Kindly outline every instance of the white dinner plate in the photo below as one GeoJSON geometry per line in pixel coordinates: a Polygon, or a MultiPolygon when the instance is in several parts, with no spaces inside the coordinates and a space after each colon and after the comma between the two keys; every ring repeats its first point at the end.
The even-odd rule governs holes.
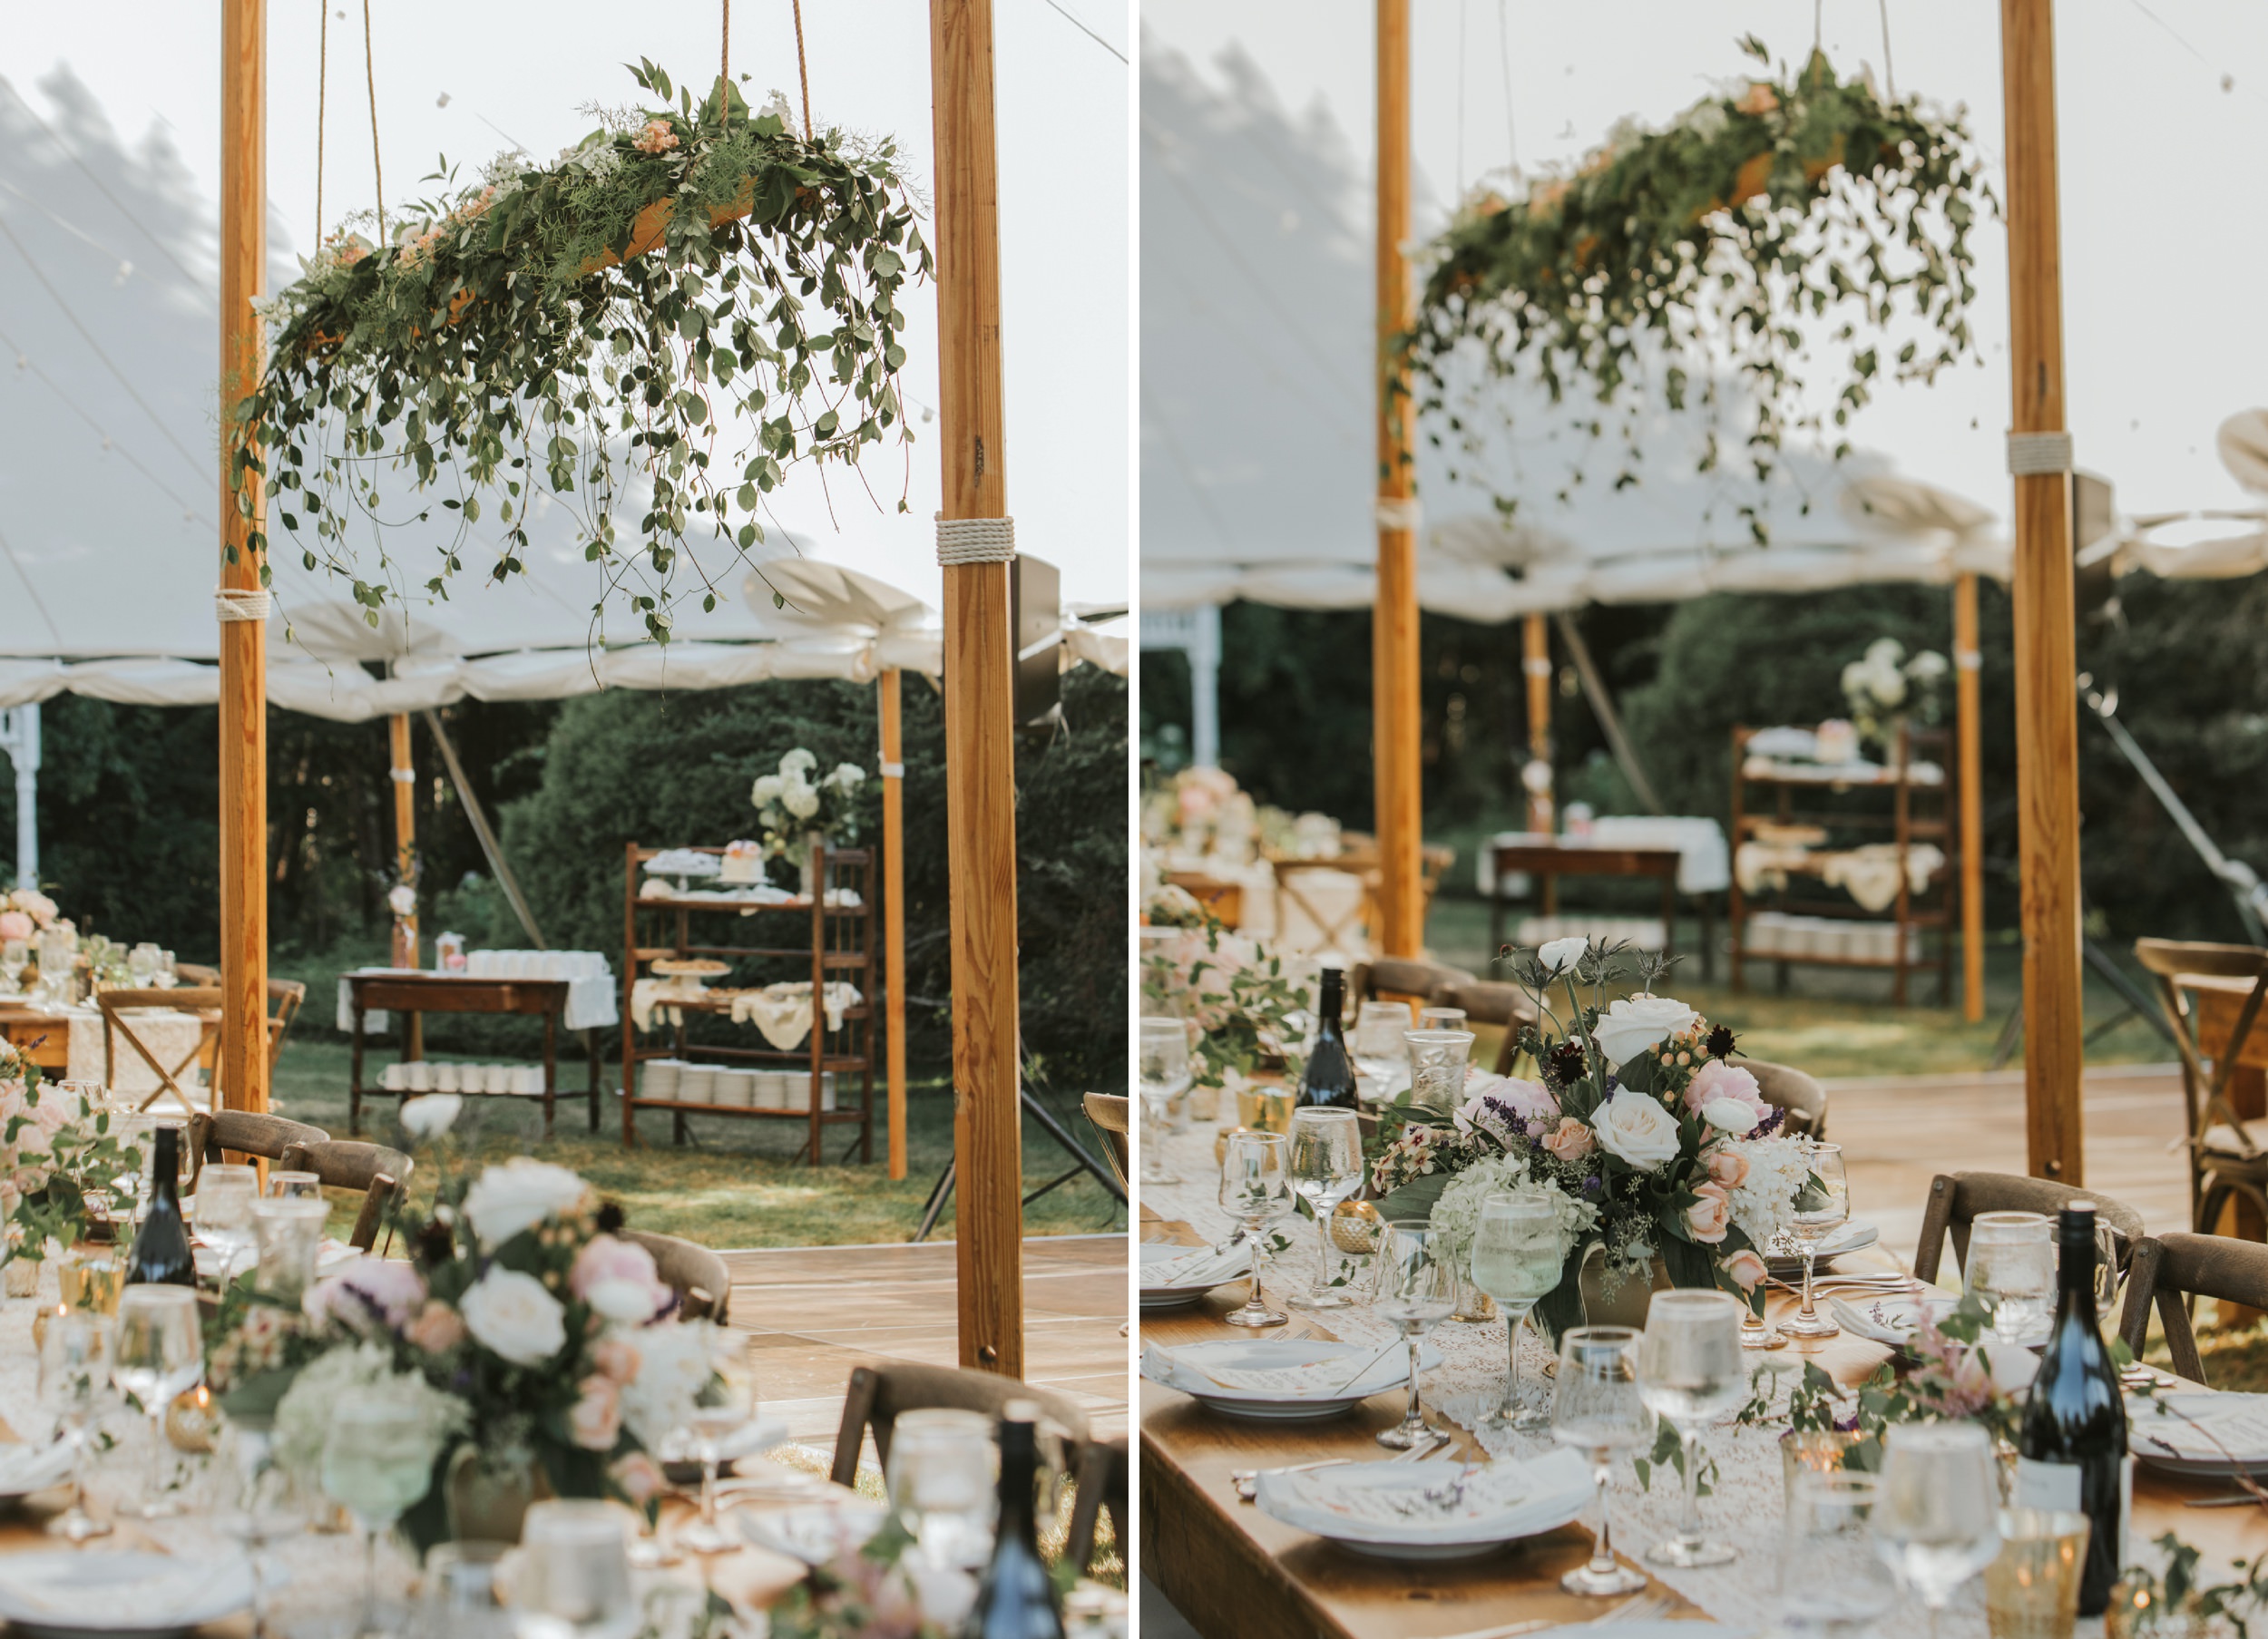
{"type": "Polygon", "coordinates": [[[206,1555],[179,1558],[144,1551],[90,1549],[42,1551],[0,1556],[0,1616],[11,1624],[11,1633],[30,1639],[59,1639],[93,1634],[145,1639],[184,1634],[249,1607],[253,1587],[249,1566],[240,1554],[206,1555]]]}
{"type": "MultiPolygon", "coordinates": [[[[1143,1377],[1189,1395],[1207,1409],[1234,1418],[1280,1422],[1316,1421],[1341,1415],[1368,1397],[1403,1387],[1408,1381],[1408,1350],[1399,1339],[1389,1345],[1359,1345],[1319,1339],[1277,1338],[1207,1341],[1168,1351],[1151,1344],[1143,1351],[1141,1371],[1143,1377]],[[1235,1373],[1299,1372],[1307,1380],[1288,1385],[1260,1386],[1235,1381],[1235,1373]]],[[[1422,1370],[1438,1365],[1440,1353],[1429,1341],[1421,1351],[1422,1370]]]]}
{"type": "Polygon", "coordinates": [[[889,1514],[887,1507],[866,1502],[811,1503],[786,1508],[736,1507],[731,1516],[749,1542],[808,1566],[822,1565],[858,1549],[880,1531],[889,1514]]]}
{"type": "Polygon", "coordinates": [[[2163,1413],[2138,1397],[2129,1399],[2129,1448],[2138,1461],[2167,1473],[2192,1478],[2224,1478],[2239,1472],[2256,1478],[2268,1474],[2268,1396],[2202,1390],[2179,1390],[2151,1397],[2182,1415],[2163,1413]]]}
{"type": "Polygon", "coordinates": [[[1833,1321],[1846,1332],[1893,1348],[1903,1348],[1910,1341],[1925,1312],[1937,1318],[1950,1313],[1958,1307],[1959,1298],[1933,1289],[1923,1296],[1894,1292],[1872,1295],[1829,1296],[1825,1302],[1833,1321]]]}
{"type": "MultiPolygon", "coordinates": [[[[1248,1252],[1239,1267],[1218,1282],[1152,1286],[1145,1282],[1139,1289],[1140,1307],[1144,1312],[1152,1312],[1176,1310],[1191,1306],[1201,1301],[1215,1286],[1246,1278],[1249,1271],[1248,1252]]],[[[1203,1249],[1170,1244],[1145,1243],[1137,1247],[1141,1267],[1147,1269],[1167,1263],[1203,1249]]]]}
{"type": "Polygon", "coordinates": [[[68,1445],[60,1442],[44,1446],[23,1443],[0,1445],[0,1498],[18,1498],[46,1489],[64,1481],[69,1475],[72,1453],[68,1445]]]}
{"type": "MultiPolygon", "coordinates": [[[[1879,1226],[1868,1221],[1852,1220],[1820,1244],[1815,1254],[1815,1263],[1822,1267],[1833,1257],[1873,1246],[1880,1239],[1879,1226]]],[[[1804,1265],[1802,1254],[1785,1255],[1772,1253],[1765,1260],[1772,1273],[1782,1278],[1800,1277],[1804,1265]]]]}
{"type": "Polygon", "coordinates": [[[1427,1498],[1454,1482],[1458,1470],[1452,1462],[1411,1464],[1381,1460],[1299,1472],[1265,1470],[1257,1477],[1256,1502],[1269,1516],[1360,1555],[1394,1561],[1424,1562],[1471,1558],[1491,1552],[1512,1541],[1553,1530],[1582,1516],[1593,1488],[1588,1463],[1577,1451],[1559,1449],[1528,1463],[1501,1459],[1471,1475],[1455,1504],[1427,1498]]]}

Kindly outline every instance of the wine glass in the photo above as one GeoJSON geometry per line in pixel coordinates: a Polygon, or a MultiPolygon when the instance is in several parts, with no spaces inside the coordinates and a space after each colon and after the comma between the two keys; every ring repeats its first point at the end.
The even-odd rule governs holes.
{"type": "Polygon", "coordinates": [[[1541,1407],[1525,1402],[1520,1379],[1518,1342],[1520,1332],[1538,1301],[1559,1284],[1568,1252],[1557,1209],[1548,1201],[1510,1192],[1496,1192],[1484,1196],[1471,1250],[1471,1274],[1473,1284],[1497,1302],[1506,1321],[1509,1350],[1508,1371],[1501,1406],[1480,1425],[1499,1432],[1540,1430],[1549,1419],[1541,1407]]]}
{"type": "Polygon", "coordinates": [[[1218,1196],[1223,1210],[1238,1222],[1250,1246],[1251,1270],[1246,1304],[1225,1317],[1229,1324],[1265,1329],[1287,1323],[1288,1314],[1268,1309],[1263,1297],[1262,1271],[1269,1227],[1292,1210],[1294,1195],[1287,1172],[1287,1137],[1281,1133],[1237,1132],[1227,1136],[1218,1196]]]}
{"type": "Polygon", "coordinates": [[[1813,1306],[1813,1276],[1817,1248],[1822,1241],[1849,1220],[1849,1187],[1841,1146],[1808,1139],[1803,1140],[1809,1175],[1794,1198],[1790,1233],[1802,1248],[1804,1270],[1802,1303],[1798,1313],[1781,1323],[1783,1332],[1797,1337],[1823,1338],[1838,1335],[1841,1328],[1813,1306]]]}
{"type": "Polygon", "coordinates": [[[665,1456],[674,1461],[689,1453],[703,1465],[699,1520],[676,1532],[677,1544],[702,1556],[733,1551],[739,1544],[719,1525],[716,1497],[718,1473],[735,1439],[756,1421],[757,1390],[753,1374],[747,1371],[743,1337],[710,1321],[687,1322],[702,1327],[711,1373],[711,1382],[680,1410],[680,1421],[672,1430],[665,1456]]]}
{"type": "Polygon", "coordinates": [[[1919,1595],[1929,1610],[1931,1639],[1935,1639],[1941,1612],[1960,1586],[1991,1563],[1999,1552],[1999,1486],[1989,1438],[1982,1424],[1963,1421],[1894,1425],[1886,1431],[1879,1494],[1871,1518],[1878,1552],[1901,1582],[1919,1595]]]}
{"type": "Polygon", "coordinates": [[[378,1623],[377,1548],[380,1533],[390,1529],[406,1511],[423,1498],[431,1486],[434,1460],[430,1429],[425,1418],[412,1408],[378,1399],[339,1401],[331,1409],[320,1461],[320,1484],[325,1493],[351,1511],[365,1537],[365,1572],[360,1636],[383,1634],[378,1623]]]}
{"type": "Polygon", "coordinates": [[[1589,1561],[1562,1576],[1560,1585],[1569,1593],[1589,1596],[1620,1595],[1646,1587],[1645,1575],[1619,1565],[1613,1549],[1609,1488],[1614,1454],[1644,1447],[1653,1439],[1653,1420],[1640,1392],[1637,1370],[1639,1333],[1627,1327],[1572,1327],[1562,1336],[1551,1419],[1555,1439],[1590,1457],[1599,1507],[1599,1521],[1589,1561]]]}
{"type": "Polygon", "coordinates": [[[1330,1233],[1331,1216],[1337,1205],[1360,1189],[1364,1176],[1360,1122],[1356,1112],[1342,1107],[1305,1107],[1293,1111],[1288,1137],[1288,1166],[1297,1194],[1309,1203],[1318,1231],[1318,1259],[1315,1277],[1308,1291],[1287,1298],[1289,1305],[1308,1309],[1340,1307],[1352,1302],[1348,1294],[1326,1283],[1334,1261],[1330,1233]]]}
{"type": "Polygon", "coordinates": [[[1699,1514],[1698,1484],[1705,1458],[1704,1435],[1709,1426],[1741,1409],[1749,1389],[1739,1334],[1741,1305],[1725,1293],[1686,1290],[1655,1294],[1638,1350],[1639,1392],[1646,1406],[1677,1429],[1682,1445],[1684,1499],[1679,1523],[1673,1537],[1647,1550],[1647,1557],[1657,1563],[1687,1568],[1726,1563],[1737,1556],[1731,1545],[1705,1539],[1699,1514]]]}
{"type": "Polygon", "coordinates": [[[1420,1353],[1423,1336],[1455,1311],[1458,1290],[1456,1267],[1443,1254],[1427,1219],[1389,1219],[1381,1232],[1374,1269],[1376,1312],[1397,1327],[1408,1342],[1409,1373],[1405,1415],[1401,1423],[1376,1435],[1379,1444],[1403,1450],[1432,1440],[1432,1435],[1423,1421],[1419,1380],[1420,1353]]]}
{"type": "Polygon", "coordinates": [[[1991,1316],[1988,1341],[2009,1343],[2038,1341],[2047,1330],[2052,1311],[2056,1283],[2053,1224],[2044,1215],[2019,1211],[1979,1213],[1972,1221],[1963,1273],[1965,1293],[1980,1300],[1991,1316]]]}
{"type": "Polygon", "coordinates": [[[1873,1543],[1872,1522],[1882,1487],[1878,1475],[1848,1470],[1823,1472],[1803,1470],[1795,1476],[1786,1519],[1785,1551],[1782,1556],[1781,1626],[1791,1634],[1821,1639],[1853,1639],[1870,1630],[1895,1602],[1897,1585],[1873,1543]]]}
{"type": "Polygon", "coordinates": [[[1410,1012],[1404,1003],[1367,1000],[1359,1005],[1353,1043],[1353,1052],[1362,1096],[1372,1102],[1385,1099],[1396,1074],[1408,1067],[1407,1052],[1403,1038],[1410,1027],[1410,1012]]]}
{"type": "Polygon", "coordinates": [[[46,1529],[75,1545],[110,1532],[112,1527],[89,1516],[83,1509],[83,1471],[89,1421],[98,1413],[108,1380],[112,1322],[96,1310],[74,1309],[50,1316],[39,1354],[37,1394],[41,1407],[54,1418],[58,1436],[71,1448],[71,1502],[66,1511],[51,1520],[46,1529]]]}
{"type": "Polygon", "coordinates": [[[982,1565],[989,1558],[996,1528],[998,1448],[992,1422],[983,1413],[958,1409],[924,1409],[901,1414],[893,1429],[887,1464],[887,1486],[891,1505],[924,1556],[936,1570],[966,1569],[982,1565]]]}
{"type": "Polygon", "coordinates": [[[312,1171],[280,1169],[270,1169],[264,1192],[269,1198],[322,1198],[319,1176],[312,1171]]]}
{"type": "Polygon", "coordinates": [[[212,1518],[217,1529],[242,1545],[252,1576],[252,1629],[254,1639],[263,1639],[270,1631],[266,1624],[269,1577],[262,1565],[269,1546],[302,1530],[309,1524],[307,1504],[289,1471],[274,1461],[272,1436],[269,1432],[235,1422],[226,1437],[234,1459],[234,1488],[212,1518]]]}
{"type": "Polygon", "coordinates": [[[1424,1006],[1418,1010],[1418,1028],[1424,1031],[1462,1030],[1468,1029],[1468,1010],[1445,1006],[1424,1006]]]}
{"type": "Polygon", "coordinates": [[[1187,1023],[1178,1018],[1144,1017],[1139,1022],[1138,1084],[1143,1111],[1141,1181],[1146,1184],[1176,1184],[1185,1181],[1167,1164],[1164,1146],[1172,1100],[1181,1096],[1191,1084],[1190,1046],[1187,1023]]]}
{"type": "Polygon", "coordinates": [[[2099,1215],[2097,1226],[2097,1257],[2095,1273],[2095,1293],[2098,1317],[2111,1316],[2127,1273],[2118,1264],[2121,1238],[2117,1231],[2099,1215]]]}
{"type": "Polygon", "coordinates": [[[200,1380],[203,1366],[201,1331],[194,1290],[181,1285],[145,1283],[127,1286],[121,1296],[111,1361],[111,1381],[138,1403],[150,1420],[152,1450],[147,1498],[133,1511],[144,1518],[164,1517],[179,1512],[179,1505],[163,1496],[161,1463],[165,1448],[164,1419],[173,1400],[200,1380]]]}
{"type": "Polygon", "coordinates": [[[199,1239],[219,1254],[219,1285],[224,1292],[240,1256],[254,1250],[257,1241],[252,1208],[259,1197],[259,1172],[252,1166],[214,1163],[205,1166],[198,1176],[194,1226],[199,1239]]]}

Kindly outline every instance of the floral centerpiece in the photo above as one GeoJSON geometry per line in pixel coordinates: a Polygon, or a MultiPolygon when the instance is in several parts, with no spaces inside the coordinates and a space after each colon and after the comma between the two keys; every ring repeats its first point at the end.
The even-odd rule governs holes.
{"type": "Polygon", "coordinates": [[[60,919],[58,904],[54,900],[34,889],[20,887],[0,894],[0,942],[30,941],[35,935],[56,926],[60,919]]]}
{"type": "Polygon", "coordinates": [[[1452,1109],[1416,1104],[1407,1092],[1388,1107],[1373,1157],[1373,1181],[1385,1217],[1429,1215],[1446,1252],[1462,1255],[1487,1194],[1504,1190],[1548,1200],[1559,1211],[1568,1252],[1561,1283],[1535,1308],[1534,1322],[1550,1336],[1582,1321],[1581,1269],[1597,1247],[1608,1283],[1648,1276],[1657,1261],[1676,1286],[1725,1289],[1761,1312],[1765,1248],[1790,1225],[1797,1195],[1811,1181],[1804,1144],[1780,1133],[1783,1113],[1766,1105],[1753,1074],[1735,1062],[1735,1034],[1678,1000],[1651,992],[1666,965],[1657,957],[1571,938],[1515,955],[1511,971],[1536,1000],[1540,1026],[1524,1029],[1518,1046],[1540,1068],[1538,1079],[1492,1076],[1467,1088],[1468,1098],[1452,1109]],[[1608,1001],[1608,987],[1635,977],[1640,990],[1608,1001]]]}
{"type": "Polygon", "coordinates": [[[66,1247],[85,1237],[93,1213],[87,1197],[120,1176],[138,1170],[142,1161],[139,1147],[122,1142],[109,1110],[91,1109],[81,1095],[44,1082],[39,1067],[10,1045],[0,1041],[0,1210],[5,1214],[10,1258],[34,1263],[45,1259],[51,1245],[66,1247]]]}
{"type": "Polygon", "coordinates": [[[1269,1060],[1295,1069],[1306,1023],[1305,986],[1288,971],[1284,959],[1256,940],[1228,931],[1180,890],[1168,888],[1150,901],[1151,925],[1178,927],[1178,934],[1145,950],[1141,975],[1145,1010],[1191,1019],[1199,1028],[1192,1075],[1196,1085],[1237,1092],[1269,1060]]]}
{"type": "Polygon", "coordinates": [[[777,772],[756,779],[750,795],[764,828],[762,844],[767,854],[793,859],[809,872],[817,846],[855,839],[857,830],[856,793],[866,777],[864,769],[849,763],[839,764],[832,772],[814,777],[819,760],[810,750],[797,746],[781,756],[777,772]]]}
{"type": "Polygon", "coordinates": [[[1872,642],[1862,658],[1844,666],[1840,679],[1853,724],[1861,737],[1892,750],[1900,726],[1909,720],[1934,726],[1941,715],[1941,688],[1950,668],[1943,654],[1926,649],[1908,658],[1900,640],[1885,636],[1872,642]]]}
{"type": "Polygon", "coordinates": [[[1241,790],[1234,776],[1216,766],[1193,766],[1178,770],[1170,783],[1147,792],[1142,809],[1142,838],[1151,847],[1172,854],[1220,859],[1239,865],[1249,862],[1258,830],[1257,812],[1251,797],[1241,790]]]}
{"type": "MultiPolygon", "coordinates": [[[[412,1254],[406,1263],[366,1258],[310,1287],[295,1305],[261,1295],[244,1276],[208,1326],[208,1380],[232,1418],[273,1420],[277,1459],[299,1473],[316,1471],[331,1410],[345,1400],[389,1395],[419,1410],[431,1444],[435,1483],[403,1523],[421,1546],[450,1535],[446,1498],[453,1472],[476,1463],[527,1498],[540,1483],[560,1497],[616,1497],[643,1507],[656,1499],[663,1479],[653,1452],[692,1405],[718,1391],[705,1326],[680,1322],[676,1293],[660,1280],[650,1253],[619,1234],[623,1216],[569,1169],[523,1156],[487,1168],[466,1183],[441,1153],[436,1198],[423,1217],[406,1214],[398,1224],[412,1254]]],[[[463,1100],[443,1094],[406,1103],[404,1124],[440,1151],[463,1100]]]]}

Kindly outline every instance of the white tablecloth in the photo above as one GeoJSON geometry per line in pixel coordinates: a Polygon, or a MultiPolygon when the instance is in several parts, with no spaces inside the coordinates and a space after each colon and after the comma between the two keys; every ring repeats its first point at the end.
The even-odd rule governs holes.
{"type": "MultiPolygon", "coordinates": [[[[157,1074],[120,1032],[113,1062],[115,1079],[105,1077],[104,1019],[98,1009],[73,1007],[54,1012],[54,1028],[67,1037],[66,1078],[109,1083],[116,1096],[137,1103],[161,1086],[157,1074]]],[[[201,1040],[202,1022],[196,1015],[166,1010],[134,1010],[130,1028],[169,1068],[194,1052],[201,1040]]],[[[200,1074],[193,1064],[175,1079],[197,1101],[206,1097],[197,1084],[200,1074]]],[[[169,1097],[157,1107],[179,1114],[179,1106],[169,1097]]]]}
{"type": "Polygon", "coordinates": [[[1495,895],[1494,846],[1555,843],[1567,849],[1589,847],[1676,850],[1681,854],[1676,886],[1680,893],[1692,894],[1722,892],[1731,883],[1731,862],[1726,838],[1717,821],[1708,817],[1630,815],[1596,817],[1589,837],[1559,836],[1511,830],[1491,836],[1476,853],[1477,890],[1485,899],[1495,895]]]}
{"type": "MultiPolygon", "coordinates": [[[[465,978],[568,979],[570,988],[562,1025],[567,1029],[608,1029],[619,1022],[618,988],[603,954],[585,951],[475,951],[468,952],[465,978]]],[[[342,975],[337,990],[337,1029],[349,1034],[353,1028],[350,975],[342,975]]],[[[365,1014],[365,1030],[379,1034],[389,1027],[385,1010],[369,1010],[365,1014]]],[[[355,971],[363,976],[416,971],[433,978],[434,971],[369,967],[355,971]]]]}

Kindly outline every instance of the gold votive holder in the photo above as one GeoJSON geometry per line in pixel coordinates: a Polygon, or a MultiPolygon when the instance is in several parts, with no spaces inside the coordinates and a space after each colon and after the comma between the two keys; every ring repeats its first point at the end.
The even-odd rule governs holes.
{"type": "Polygon", "coordinates": [[[1853,1450],[1862,1443],[1864,1437],[1854,1431],[1837,1429],[1790,1429],[1781,1435],[1779,1441],[1784,1466],[1784,1505],[1792,1516],[1798,1480],[1805,1473],[1829,1474],[1861,1466],[1852,1460],[1853,1450]]]}
{"type": "Polygon", "coordinates": [[[1288,1134],[1295,1098],[1293,1091],[1279,1086],[1247,1086],[1237,1092],[1237,1117],[1239,1127],[1254,1130],[1288,1134]]]}
{"type": "Polygon", "coordinates": [[[2010,1507],[2000,1510],[2001,1549],[1984,1575],[1988,1624],[1992,1639],[2072,1639],[2091,1526],[2083,1513],[2010,1507]]]}
{"type": "Polygon", "coordinates": [[[1375,1205],[1368,1201],[1350,1199],[1340,1203],[1334,1210],[1330,1224],[1330,1236],[1333,1244],[1339,1252],[1353,1255],[1367,1255],[1374,1252],[1383,1225],[1383,1219],[1375,1205]]]}

